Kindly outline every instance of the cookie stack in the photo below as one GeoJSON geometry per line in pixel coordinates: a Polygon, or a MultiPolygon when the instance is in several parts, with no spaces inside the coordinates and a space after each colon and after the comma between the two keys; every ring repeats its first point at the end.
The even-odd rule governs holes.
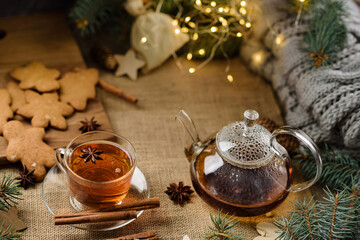
{"type": "Polygon", "coordinates": [[[60,76],[60,71],[56,69],[48,69],[42,63],[34,61],[25,66],[17,68],[10,72],[10,76],[20,83],[9,82],[6,89],[0,89],[0,132],[8,142],[6,157],[10,162],[14,162],[21,161],[24,166],[31,171],[35,169],[34,174],[37,181],[42,181],[46,175],[46,171],[45,167],[52,167],[55,163],[54,154],[54,150],[42,141],[45,135],[45,128],[49,126],[62,130],[67,129],[67,123],[65,118],[73,114],[74,110],[80,111],[85,110],[88,99],[94,99],[96,95],[95,87],[99,79],[99,74],[97,69],[80,69],[75,72],[67,72],[58,80],[60,76]],[[16,120],[8,121],[13,118],[16,113],[27,119],[31,119],[32,128],[25,129],[22,123],[16,120]]]}

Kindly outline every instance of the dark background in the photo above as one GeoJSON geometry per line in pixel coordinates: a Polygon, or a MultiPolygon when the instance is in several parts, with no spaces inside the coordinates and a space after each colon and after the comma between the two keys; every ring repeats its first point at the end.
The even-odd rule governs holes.
{"type": "Polygon", "coordinates": [[[3,17],[8,16],[12,16],[24,14],[37,13],[52,11],[64,11],[68,9],[72,4],[75,0],[0,0],[0,16],[3,17]]]}

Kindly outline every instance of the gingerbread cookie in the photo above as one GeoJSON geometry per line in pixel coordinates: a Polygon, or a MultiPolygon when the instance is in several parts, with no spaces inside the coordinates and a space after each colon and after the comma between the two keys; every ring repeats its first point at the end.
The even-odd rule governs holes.
{"type": "Polygon", "coordinates": [[[64,75],[60,80],[60,97],[61,101],[67,102],[77,110],[81,111],[86,108],[86,104],[88,99],[94,99],[96,95],[95,85],[98,83],[99,75],[98,70],[93,68],[81,70],[77,72],[69,72],[64,75]]]}
{"type": "Polygon", "coordinates": [[[34,174],[36,181],[42,181],[46,175],[46,171],[45,167],[49,168],[53,166],[56,162],[54,156],[54,149],[42,141],[45,135],[45,130],[42,128],[25,128],[21,122],[16,120],[12,120],[4,125],[4,131],[3,135],[8,142],[6,153],[6,157],[8,161],[13,162],[17,162],[20,160],[26,167],[30,172],[35,168],[34,174]]]}
{"type": "Polygon", "coordinates": [[[13,82],[9,82],[7,86],[7,89],[11,97],[11,109],[15,112],[16,112],[18,108],[22,106],[26,103],[25,98],[25,94],[23,90],[15,83],[13,82]]]}
{"type": "Polygon", "coordinates": [[[13,70],[10,74],[16,80],[20,81],[19,87],[22,89],[29,89],[34,88],[41,92],[47,92],[59,89],[60,85],[56,79],[60,76],[60,72],[55,69],[49,69],[45,67],[42,63],[35,61],[30,63],[24,67],[20,67],[13,70]]]}
{"type": "Polygon", "coordinates": [[[10,95],[7,89],[0,89],[0,135],[3,131],[3,126],[7,121],[8,119],[13,117],[13,112],[10,107],[11,100],[10,95]]]}
{"type": "Polygon", "coordinates": [[[58,95],[56,92],[40,94],[31,90],[25,90],[25,98],[27,103],[18,109],[17,113],[22,116],[26,118],[32,118],[31,122],[32,126],[37,127],[47,127],[49,124],[53,127],[60,129],[67,129],[67,124],[64,116],[70,116],[73,112],[73,108],[69,105],[65,103],[58,100],[58,95]]]}

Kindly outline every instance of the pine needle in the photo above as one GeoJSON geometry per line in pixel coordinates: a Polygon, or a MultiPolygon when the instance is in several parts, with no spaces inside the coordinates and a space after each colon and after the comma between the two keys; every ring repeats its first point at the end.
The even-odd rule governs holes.
{"type": "Polygon", "coordinates": [[[240,240],[245,239],[242,237],[242,233],[239,233],[233,230],[233,229],[240,221],[235,218],[234,216],[230,216],[227,214],[221,215],[222,211],[220,210],[219,209],[218,213],[213,215],[211,213],[210,216],[211,220],[214,226],[208,226],[211,231],[210,233],[204,236],[205,239],[222,240],[240,240]]]}
{"type": "MultiPolygon", "coordinates": [[[[353,158],[347,153],[336,148],[332,146],[326,145],[321,146],[323,161],[323,172],[319,180],[319,183],[329,186],[335,189],[342,189],[346,186],[350,186],[354,182],[360,182],[360,159],[353,158]]],[[[293,160],[299,163],[305,178],[309,179],[314,177],[316,172],[316,163],[312,156],[307,152],[296,151],[294,157],[293,155],[293,160]]]]}
{"type": "Polygon", "coordinates": [[[342,49],[346,41],[347,30],[344,21],[345,12],[342,0],[320,0],[318,6],[314,10],[312,19],[310,25],[313,28],[304,36],[305,50],[308,52],[313,65],[317,67],[330,64],[336,60],[337,53],[342,49]]]}
{"type": "Polygon", "coordinates": [[[4,222],[3,222],[0,227],[0,240],[16,240],[21,239],[22,234],[17,232],[13,229],[11,225],[5,228],[4,226],[4,222]]]}
{"type": "Polygon", "coordinates": [[[0,210],[6,210],[8,209],[13,205],[18,203],[16,201],[22,199],[18,196],[22,195],[20,191],[21,189],[20,182],[11,177],[11,176],[4,174],[0,184],[0,210]]]}
{"type": "Polygon", "coordinates": [[[75,22],[76,26],[80,31],[81,35],[86,35],[95,33],[103,24],[113,19],[114,15],[114,2],[111,0],[76,0],[74,7],[70,11],[68,15],[75,22]]]}
{"type": "Polygon", "coordinates": [[[322,201],[315,202],[311,199],[310,201],[301,201],[297,200],[294,204],[298,210],[289,212],[290,218],[288,219],[284,217],[280,220],[275,220],[275,223],[282,231],[280,235],[277,239],[292,240],[297,239],[301,240],[310,239],[355,239],[355,233],[359,227],[360,223],[360,214],[359,216],[360,206],[359,183],[354,182],[352,188],[348,187],[334,194],[327,188],[324,189],[326,196],[322,201]]]}

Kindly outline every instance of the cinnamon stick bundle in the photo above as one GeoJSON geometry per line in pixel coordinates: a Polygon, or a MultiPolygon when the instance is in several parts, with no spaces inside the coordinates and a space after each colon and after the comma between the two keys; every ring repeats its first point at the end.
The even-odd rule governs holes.
{"type": "Polygon", "coordinates": [[[151,231],[144,232],[130,235],[122,236],[117,238],[109,239],[105,239],[108,240],[128,240],[137,239],[155,240],[159,238],[156,235],[155,231],[151,230],[151,231]]]}
{"type": "Polygon", "coordinates": [[[73,214],[55,215],[54,220],[55,218],[55,225],[75,224],[84,223],[89,223],[107,221],[126,220],[138,217],[136,211],[144,210],[147,209],[156,208],[160,206],[160,201],[158,197],[153,197],[155,198],[150,198],[132,202],[124,203],[119,205],[103,208],[81,212],[73,214]]]}
{"type": "Polygon", "coordinates": [[[79,216],[62,218],[55,218],[55,225],[77,224],[84,223],[104,222],[108,221],[127,220],[132,219],[137,217],[137,212],[135,211],[124,211],[122,212],[102,212],[79,216]]]}
{"type": "Polygon", "coordinates": [[[118,97],[122,98],[127,101],[131,103],[136,104],[138,100],[137,98],[129,94],[123,90],[107,82],[100,79],[98,83],[101,88],[110,93],[118,97]]]}

